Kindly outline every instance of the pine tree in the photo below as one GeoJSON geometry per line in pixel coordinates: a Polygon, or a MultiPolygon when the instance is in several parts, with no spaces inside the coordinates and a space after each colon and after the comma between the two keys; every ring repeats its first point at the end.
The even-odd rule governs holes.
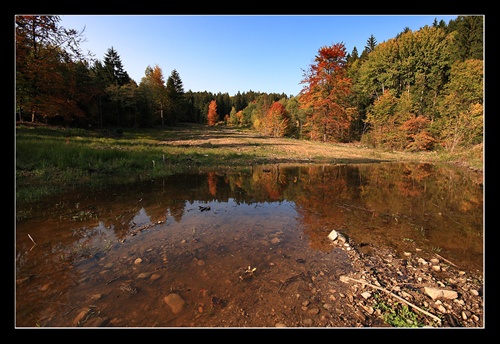
{"type": "Polygon", "coordinates": [[[377,41],[374,36],[373,33],[367,40],[366,44],[360,58],[363,59],[365,59],[369,53],[370,53],[374,50],[377,45],[377,41]]]}
{"type": "Polygon", "coordinates": [[[107,72],[107,80],[108,84],[112,84],[120,86],[127,84],[130,80],[128,73],[124,69],[121,59],[116,50],[112,47],[107,50],[104,59],[104,66],[107,72]]]}
{"type": "Polygon", "coordinates": [[[185,94],[182,81],[179,74],[175,68],[167,80],[166,89],[166,94],[169,111],[168,112],[168,120],[170,125],[174,125],[180,120],[184,120],[187,113],[185,94]]]}
{"type": "Polygon", "coordinates": [[[463,62],[468,59],[483,59],[483,16],[475,15],[469,16],[458,16],[455,21],[450,21],[447,32],[456,31],[455,45],[456,47],[456,59],[463,62]]]}

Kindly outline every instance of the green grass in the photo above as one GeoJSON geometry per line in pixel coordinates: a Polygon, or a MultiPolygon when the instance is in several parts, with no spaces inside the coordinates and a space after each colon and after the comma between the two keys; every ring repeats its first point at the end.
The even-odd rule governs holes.
{"type": "Polygon", "coordinates": [[[165,176],[197,166],[215,166],[222,163],[229,164],[244,163],[249,157],[223,148],[199,147],[181,147],[164,145],[165,141],[188,135],[185,130],[131,130],[118,137],[110,136],[108,132],[88,131],[77,129],[65,129],[45,127],[20,126],[16,127],[16,198],[19,203],[37,201],[43,197],[82,185],[99,188],[107,185],[122,184],[165,176]]]}
{"type": "MultiPolygon", "coordinates": [[[[261,144],[257,139],[248,145],[252,148],[245,153],[238,151],[237,146],[213,145],[209,142],[199,145],[169,145],[169,141],[179,141],[202,138],[205,134],[225,136],[232,134],[222,128],[211,127],[209,132],[206,126],[199,125],[146,129],[106,130],[89,130],[27,125],[16,125],[16,203],[21,204],[37,201],[48,195],[52,195],[84,185],[91,188],[100,188],[112,185],[122,185],[137,181],[148,180],[181,172],[194,168],[207,168],[235,166],[246,167],[250,164],[270,162],[280,159],[299,159],[307,157],[290,156],[288,152],[279,150],[279,146],[261,144]]],[[[412,160],[454,161],[482,167],[482,144],[480,148],[452,154],[421,154],[396,152],[389,157],[395,161],[412,160]]],[[[372,149],[366,150],[357,147],[336,145],[289,139],[290,142],[305,144],[304,153],[311,144],[323,145],[328,150],[334,149],[339,151],[337,162],[342,161],[343,155],[347,156],[351,153],[362,154],[367,158],[387,156],[384,152],[372,149]]],[[[240,143],[246,144],[245,138],[240,143]]],[[[321,162],[321,157],[316,158],[321,162]]]]}
{"type": "Polygon", "coordinates": [[[374,307],[374,309],[379,309],[382,313],[382,317],[384,321],[394,327],[403,328],[414,328],[423,327],[424,323],[419,320],[419,315],[412,311],[407,305],[401,304],[397,302],[391,305],[388,304],[383,301],[376,295],[377,302],[374,307]]]}

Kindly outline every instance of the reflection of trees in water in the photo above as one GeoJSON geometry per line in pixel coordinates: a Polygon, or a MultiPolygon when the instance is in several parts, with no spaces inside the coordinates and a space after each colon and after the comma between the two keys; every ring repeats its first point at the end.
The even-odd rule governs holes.
{"type": "Polygon", "coordinates": [[[215,197],[217,193],[217,176],[215,172],[208,172],[207,175],[207,179],[210,196],[211,195],[215,197]]]}
{"type": "Polygon", "coordinates": [[[471,218],[466,222],[474,224],[478,218],[482,220],[482,193],[478,191],[477,184],[471,179],[472,175],[463,170],[427,164],[382,164],[376,168],[360,167],[360,174],[365,181],[361,191],[365,203],[371,209],[380,213],[398,214],[418,217],[425,215],[426,221],[442,222],[442,216],[438,214],[445,211],[456,216],[465,216],[471,218]],[[471,213],[467,214],[468,210],[475,209],[471,213]]]}
{"type": "Polygon", "coordinates": [[[331,247],[327,237],[332,229],[341,230],[345,225],[346,218],[344,212],[345,209],[337,205],[348,201],[356,195],[356,190],[349,181],[355,179],[357,168],[350,166],[338,166],[334,167],[316,166],[312,166],[302,170],[297,184],[300,188],[294,199],[297,211],[302,217],[304,228],[304,234],[309,237],[309,244],[312,248],[325,251],[329,251],[331,247]]]}
{"type": "MultiPolygon", "coordinates": [[[[116,190],[107,190],[91,194],[82,189],[80,195],[73,194],[65,200],[65,207],[58,210],[56,223],[49,222],[44,226],[57,226],[59,233],[57,239],[62,246],[87,245],[87,239],[96,239],[115,236],[119,241],[131,233],[133,218],[143,209],[153,223],[171,217],[177,222],[181,221],[187,212],[186,205],[195,202],[228,202],[232,200],[237,204],[248,204],[286,200],[293,203],[303,222],[303,230],[309,241],[311,248],[322,250],[330,249],[327,235],[333,229],[345,231],[348,235],[377,228],[379,233],[392,229],[408,238],[437,242],[443,250],[461,249],[482,256],[483,213],[482,175],[444,165],[386,163],[388,164],[371,164],[328,166],[307,165],[299,166],[274,165],[270,166],[255,166],[251,169],[175,175],[164,179],[116,190]],[[72,216],[79,213],[92,214],[88,218],[73,220],[72,216]]],[[[45,209],[40,205],[39,213],[44,214],[52,203],[46,202],[45,209]]],[[[27,250],[33,245],[25,235],[27,250]]],[[[41,230],[41,226],[35,222],[35,226],[41,230]]]]}
{"type": "MultiPolygon", "coordinates": [[[[238,203],[266,202],[284,200],[293,201],[300,209],[311,212],[311,216],[329,217],[336,205],[352,204],[379,213],[411,215],[413,213],[434,212],[437,207],[450,208],[454,211],[463,211],[469,209],[482,208],[482,194],[477,192],[477,184],[472,182],[464,171],[427,164],[389,164],[348,165],[334,166],[315,165],[295,167],[275,165],[255,167],[251,172],[232,171],[221,173],[211,172],[200,175],[187,175],[182,178],[175,177],[165,181],[165,192],[149,193],[145,202],[157,209],[159,218],[168,212],[179,221],[184,213],[185,203],[197,201],[204,202],[216,201],[225,202],[232,198],[238,203]]],[[[145,204],[148,214],[153,214],[145,204]]]]}
{"type": "Polygon", "coordinates": [[[278,201],[283,200],[284,189],[286,190],[288,182],[286,176],[282,173],[278,165],[271,165],[273,166],[263,167],[259,169],[254,169],[252,176],[252,193],[259,194],[258,199],[266,199],[266,201],[278,201]]]}
{"type": "MultiPolygon", "coordinates": [[[[427,164],[387,164],[341,165],[337,166],[325,165],[289,166],[274,165],[256,166],[250,171],[238,171],[214,172],[177,176],[165,179],[157,190],[144,190],[144,196],[141,203],[153,220],[163,218],[169,213],[178,223],[185,214],[186,203],[196,202],[228,202],[230,198],[238,204],[244,203],[269,202],[287,200],[294,203],[303,221],[305,234],[309,236],[311,246],[316,249],[325,249],[328,244],[325,238],[332,229],[342,230],[345,226],[363,222],[360,217],[377,215],[387,221],[395,218],[406,219],[410,227],[421,228],[425,231],[436,230],[444,231],[461,229],[465,231],[475,228],[482,228],[482,193],[478,191],[478,183],[471,179],[466,171],[447,167],[427,164]]],[[[133,218],[134,212],[124,210],[120,219],[114,223],[115,228],[122,228],[133,218]]],[[[137,211],[137,205],[133,204],[130,209],[137,211]]]]}

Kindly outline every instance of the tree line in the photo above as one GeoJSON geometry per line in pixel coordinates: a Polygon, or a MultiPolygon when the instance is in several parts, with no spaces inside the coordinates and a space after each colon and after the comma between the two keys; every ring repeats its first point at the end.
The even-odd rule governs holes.
{"type": "Polygon", "coordinates": [[[448,23],[436,21],[415,31],[406,28],[395,37],[379,44],[373,35],[369,37],[361,55],[355,46],[350,54],[342,42],[319,48],[312,64],[303,71],[302,90],[296,95],[248,91],[235,94],[185,91],[180,74],[174,69],[166,79],[160,65],[147,66],[139,83],[129,77],[116,50],[110,46],[102,61],[83,54],[80,48],[84,32],[62,27],[58,16],[16,16],[16,120],[90,129],[171,126],[184,122],[233,126],[252,127],[263,135],[335,142],[361,142],[377,147],[411,151],[443,149],[449,150],[483,143],[483,16],[458,16],[448,23]]]}

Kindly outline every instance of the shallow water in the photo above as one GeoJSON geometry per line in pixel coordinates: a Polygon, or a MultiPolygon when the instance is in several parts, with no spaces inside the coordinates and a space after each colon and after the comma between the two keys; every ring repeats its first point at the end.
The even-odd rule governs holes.
{"type": "MultiPolygon", "coordinates": [[[[401,253],[418,249],[436,253],[463,269],[483,271],[483,175],[462,169],[424,164],[405,164],[384,163],[353,165],[265,165],[231,170],[175,175],[164,179],[96,192],[81,190],[24,209],[16,208],[16,327],[68,327],[85,325],[87,319],[100,315],[109,319],[106,327],[197,326],[196,318],[187,320],[165,308],[164,297],[170,293],[182,291],[183,298],[202,312],[209,299],[213,308],[225,306],[235,300],[244,300],[251,286],[238,284],[258,272],[266,284],[284,274],[285,265],[289,270],[314,254],[332,252],[332,246],[327,236],[334,229],[351,238],[358,250],[368,255],[380,244],[389,245],[401,253]]],[[[335,258],[341,270],[343,256],[335,258]]],[[[265,288],[254,283],[251,288],[265,288]]]]}

